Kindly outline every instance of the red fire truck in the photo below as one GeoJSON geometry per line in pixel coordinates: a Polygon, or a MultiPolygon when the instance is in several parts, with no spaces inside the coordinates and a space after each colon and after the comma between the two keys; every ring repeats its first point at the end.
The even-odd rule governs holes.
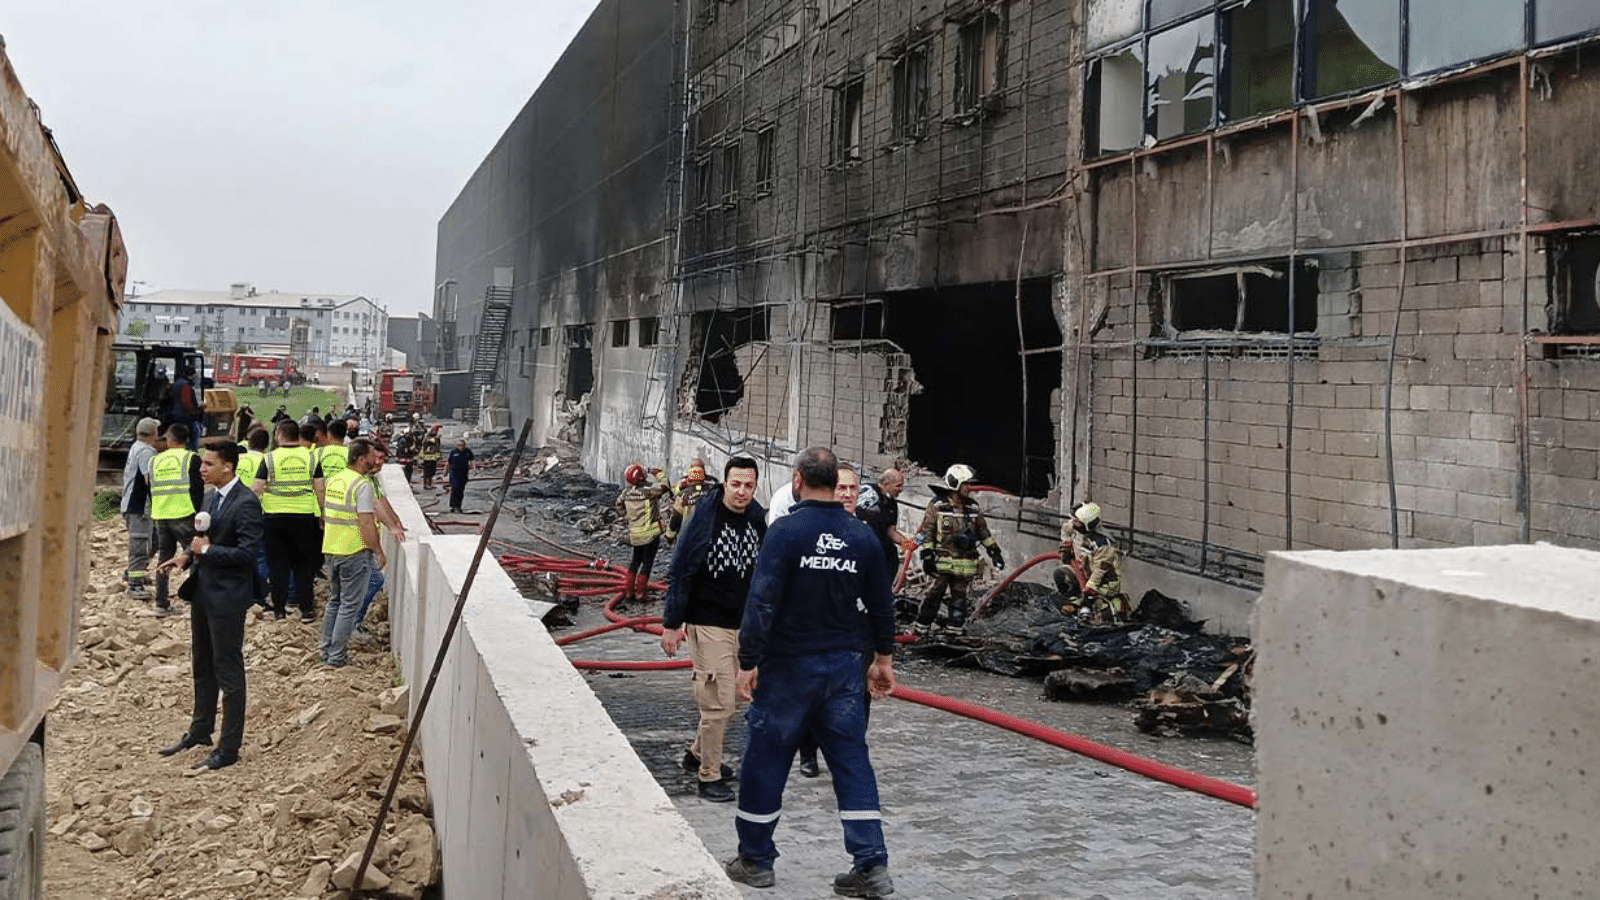
{"type": "Polygon", "coordinates": [[[215,381],[219,383],[252,386],[263,380],[274,386],[279,385],[285,380],[294,385],[303,383],[305,378],[292,357],[234,354],[220,354],[215,357],[215,381]]]}
{"type": "Polygon", "coordinates": [[[425,380],[404,370],[385,369],[378,373],[379,414],[406,412],[427,413],[432,403],[432,389],[425,380]]]}

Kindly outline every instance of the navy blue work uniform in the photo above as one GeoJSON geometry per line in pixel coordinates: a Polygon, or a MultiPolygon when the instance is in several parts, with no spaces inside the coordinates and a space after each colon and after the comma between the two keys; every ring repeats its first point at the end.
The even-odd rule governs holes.
{"type": "Polygon", "coordinates": [[[887,863],[877,784],[867,751],[864,646],[886,655],[893,653],[895,629],[889,571],[875,534],[837,502],[805,500],[771,525],[757,559],[740,632],[740,669],[760,669],[752,702],[747,710],[748,742],[741,769],[736,826],[741,857],[768,869],[779,855],[772,838],[781,812],[782,795],[797,748],[808,731],[816,736],[832,776],[846,844],[858,871],[887,863]]]}

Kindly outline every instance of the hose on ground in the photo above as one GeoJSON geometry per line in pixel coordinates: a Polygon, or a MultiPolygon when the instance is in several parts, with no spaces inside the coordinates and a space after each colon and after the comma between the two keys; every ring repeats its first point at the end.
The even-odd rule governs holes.
{"type": "Polygon", "coordinates": [[[1022,573],[1035,566],[1048,561],[1059,561],[1059,554],[1054,552],[1037,555],[1009,573],[976,605],[971,614],[970,618],[977,619],[994,598],[1019,577],[1022,573]]]}

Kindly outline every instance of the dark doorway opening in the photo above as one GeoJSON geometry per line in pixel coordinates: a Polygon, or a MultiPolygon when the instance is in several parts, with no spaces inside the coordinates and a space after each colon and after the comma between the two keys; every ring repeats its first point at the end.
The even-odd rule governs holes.
{"type": "Polygon", "coordinates": [[[566,327],[567,349],[566,396],[574,402],[592,390],[594,377],[592,355],[593,325],[579,325],[566,327]]]}
{"type": "Polygon", "coordinates": [[[884,294],[886,336],[910,353],[923,392],[911,397],[906,450],[913,460],[938,472],[958,461],[975,467],[979,481],[1025,496],[1041,497],[1052,488],[1055,476],[1056,439],[1051,406],[1061,385],[1061,332],[1053,312],[1051,279],[1034,279],[1021,282],[1022,336],[1019,340],[1017,283],[999,282],[884,294]]]}

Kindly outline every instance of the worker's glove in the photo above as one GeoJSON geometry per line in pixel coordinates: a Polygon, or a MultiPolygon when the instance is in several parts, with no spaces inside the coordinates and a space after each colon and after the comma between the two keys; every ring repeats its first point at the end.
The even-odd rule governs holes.
{"type": "Polygon", "coordinates": [[[925,550],[921,555],[921,563],[923,571],[926,575],[933,576],[937,575],[937,560],[935,554],[925,550]]]}
{"type": "Polygon", "coordinates": [[[1092,584],[1088,584],[1084,586],[1082,590],[1085,595],[1090,597],[1094,597],[1098,595],[1098,588],[1092,584]]]}
{"type": "Polygon", "coordinates": [[[1005,566],[1003,554],[1001,550],[998,546],[989,546],[987,549],[989,557],[997,568],[1004,568],[1005,566]]]}

